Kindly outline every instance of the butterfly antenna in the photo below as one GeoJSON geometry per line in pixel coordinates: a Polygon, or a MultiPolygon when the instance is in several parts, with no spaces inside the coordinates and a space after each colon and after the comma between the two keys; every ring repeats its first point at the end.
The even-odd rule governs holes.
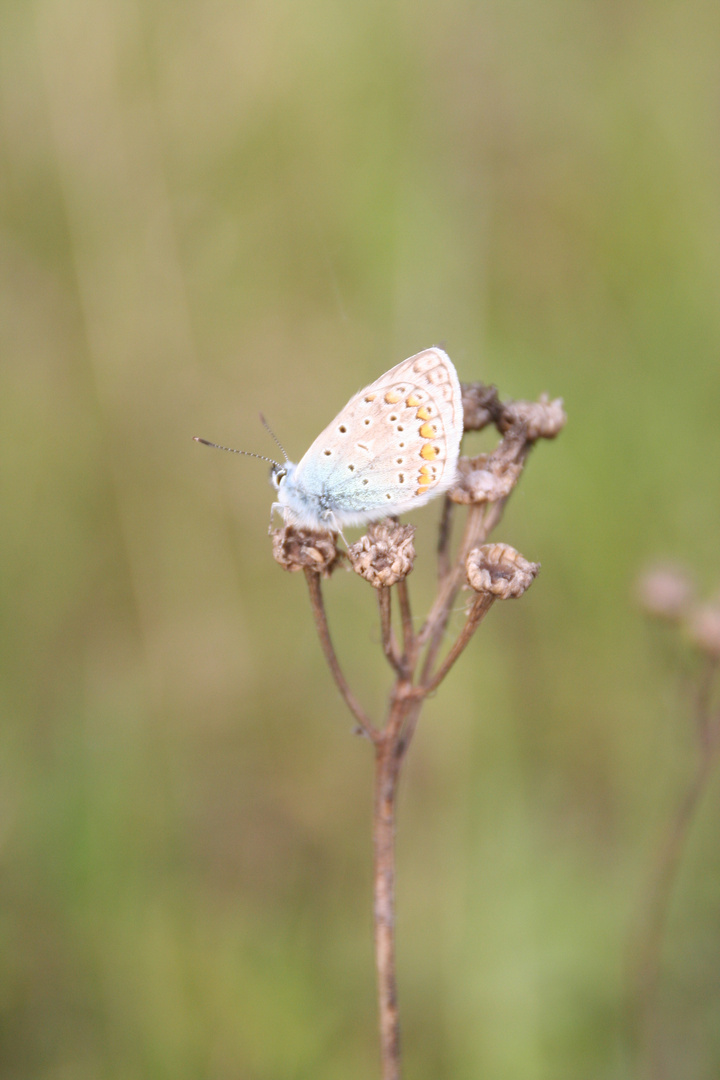
{"type": "Polygon", "coordinates": [[[265,456],[250,452],[219,445],[197,436],[193,440],[204,445],[226,451],[246,456],[250,456],[270,463],[274,465],[278,468],[282,468],[281,464],[272,459],[265,456]]]}
{"type": "Polygon", "coordinates": [[[283,446],[278,438],[270,427],[263,414],[261,412],[259,415],[262,424],[279,447],[284,457],[286,462],[289,462],[289,458],[285,451],[283,446]]]}

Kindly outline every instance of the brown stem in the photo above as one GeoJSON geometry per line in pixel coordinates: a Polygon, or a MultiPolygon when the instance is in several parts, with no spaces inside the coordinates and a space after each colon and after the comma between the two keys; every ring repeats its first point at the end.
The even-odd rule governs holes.
{"type": "Polygon", "coordinates": [[[440,582],[437,595],[425,622],[418,636],[420,647],[429,641],[425,664],[426,669],[430,671],[439,650],[455,597],[465,574],[465,566],[468,554],[488,533],[483,528],[484,505],[472,505],[469,510],[463,534],[455,561],[446,578],[440,582]]]}
{"type": "Polygon", "coordinates": [[[451,533],[454,504],[450,498],[446,495],[444,501],[442,515],[440,521],[437,552],[438,566],[438,576],[441,581],[447,576],[450,567],[449,560],[449,548],[451,533]]]}
{"type": "Polygon", "coordinates": [[[418,638],[421,645],[429,641],[424,668],[425,672],[430,670],[438,654],[454,601],[466,573],[466,562],[469,552],[475,547],[483,543],[489,534],[497,525],[502,517],[506,499],[502,499],[490,504],[474,504],[470,506],[463,535],[455,561],[449,574],[440,585],[437,596],[418,638]]]}
{"type": "Polygon", "coordinates": [[[406,579],[402,579],[397,586],[403,636],[403,646],[405,659],[408,666],[413,667],[416,647],[408,588],[406,579]]]}
{"type": "Polygon", "coordinates": [[[398,675],[403,676],[404,670],[398,652],[396,641],[392,630],[391,615],[391,589],[387,587],[382,587],[377,590],[380,615],[382,644],[384,653],[389,662],[398,675]]]}
{"type": "Polygon", "coordinates": [[[650,879],[634,950],[630,987],[633,998],[630,1009],[633,1041],[637,1052],[645,1057],[646,1075],[653,1080],[663,1077],[663,1067],[653,1048],[655,1027],[654,1014],[659,983],[663,942],[665,935],[670,905],[680,863],[700,800],[707,786],[720,746],[720,718],[716,717],[712,723],[708,719],[702,729],[711,733],[700,746],[700,758],[694,775],[671,821],[656,858],[650,879]]]}
{"type": "Polygon", "coordinates": [[[416,690],[408,680],[398,679],[392,693],[390,715],[376,745],[375,797],[373,834],[374,842],[374,910],[382,1073],[382,1080],[400,1080],[400,1042],[395,960],[395,819],[397,790],[401,765],[401,735],[406,718],[420,707],[416,690]]]}
{"type": "Polygon", "coordinates": [[[374,905],[375,937],[382,1075],[382,1080],[400,1080],[400,1042],[395,960],[395,812],[399,762],[396,755],[395,739],[384,737],[376,746],[374,829],[374,905]]]}
{"type": "Polygon", "coordinates": [[[493,604],[495,597],[488,593],[476,595],[463,629],[442,663],[434,675],[430,677],[428,661],[431,657],[428,652],[421,677],[421,685],[426,694],[433,692],[443,680],[468,644],[485,615],[493,604]]]}
{"type": "Polygon", "coordinates": [[[316,571],[305,569],[305,575],[308,586],[313,613],[318,634],[329,667],[342,696],[364,734],[374,742],[378,741],[380,734],[367,715],[351,691],[339,665],[330,636],[321,588],[321,577],[316,571]]]}
{"type": "Polygon", "coordinates": [[[482,529],[483,533],[483,542],[496,527],[500,522],[504,513],[505,506],[507,501],[507,497],[490,504],[484,517],[482,529]]]}
{"type": "Polygon", "coordinates": [[[423,689],[417,688],[414,702],[408,706],[402,729],[398,740],[397,751],[398,757],[401,761],[406,753],[412,740],[420,714],[422,706],[426,693],[423,689]]]}

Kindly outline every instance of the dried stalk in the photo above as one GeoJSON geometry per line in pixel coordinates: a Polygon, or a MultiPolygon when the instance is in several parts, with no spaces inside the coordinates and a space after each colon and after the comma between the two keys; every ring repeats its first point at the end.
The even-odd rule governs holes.
{"type": "Polygon", "coordinates": [[[456,661],[469,643],[477,628],[494,601],[495,597],[483,593],[474,600],[466,621],[461,632],[434,676],[421,683],[425,694],[431,694],[444,679],[456,661]]]}
{"type": "Polygon", "coordinates": [[[397,993],[395,951],[395,828],[396,802],[401,759],[397,755],[398,737],[402,725],[406,703],[401,697],[396,697],[385,730],[376,746],[374,819],[373,832],[374,866],[374,910],[376,967],[377,971],[380,1042],[383,1080],[400,1080],[400,1035],[397,993]]]}
{"type": "Polygon", "coordinates": [[[305,571],[316,628],[329,667],[342,696],[364,734],[374,742],[378,741],[379,733],[352,692],[341,670],[331,639],[322,595],[320,574],[306,567],[305,571]]]}
{"type": "Polygon", "coordinates": [[[403,638],[403,654],[406,665],[412,666],[414,662],[415,648],[415,639],[409,595],[406,580],[402,579],[397,584],[397,589],[400,609],[403,638]]]}
{"type": "Polygon", "coordinates": [[[691,780],[667,826],[649,880],[646,899],[642,906],[635,946],[634,973],[632,979],[634,1000],[628,1013],[634,1028],[634,1039],[639,1060],[640,1073],[650,1080],[662,1080],[665,1074],[661,1055],[656,1047],[658,1020],[656,1013],[661,970],[662,948],[665,939],[670,906],[683,854],[686,848],[697,809],[713,772],[718,744],[717,739],[713,748],[703,754],[691,780]]]}
{"type": "Polygon", "coordinates": [[[554,438],[565,422],[560,403],[500,403],[494,390],[475,383],[462,391],[467,430],[475,430],[493,421],[504,437],[494,454],[463,460],[457,487],[446,496],[437,549],[438,571],[437,594],[420,632],[414,630],[407,578],[414,565],[413,528],[391,520],[370,526],[366,535],[346,552],[353,569],[377,589],[382,650],[394,673],[387,718],[382,728],[372,721],[346,682],[332,643],[322,595],[321,576],[328,576],[340,563],[336,534],[317,534],[288,525],[273,534],[273,555],[287,570],[304,570],[317,631],[325,657],[346,705],[375,748],[375,789],[373,830],[375,943],[382,1070],[382,1080],[400,1080],[401,1064],[395,957],[395,822],[397,794],[402,764],[415,730],[424,700],[437,689],[467,646],[495,600],[520,596],[540,569],[505,544],[485,545],[488,535],[501,518],[505,502],[522,469],[529,448],[538,437],[554,438]],[[476,592],[461,631],[441,662],[436,666],[457,594],[464,583],[476,592]],[[464,530],[455,555],[451,557],[451,528],[457,502],[469,506],[464,530]],[[402,653],[393,626],[392,589],[397,589],[402,653]]]}
{"type": "Polygon", "coordinates": [[[694,605],[688,576],[676,570],[663,569],[645,575],[640,585],[640,600],[647,613],[658,619],[682,625],[705,660],[694,694],[694,720],[697,756],[695,769],[661,837],[631,940],[628,983],[630,998],[628,1013],[630,1032],[639,1074],[650,1080],[663,1080],[666,1072],[658,1043],[660,1028],[657,1010],[663,945],[665,940],[670,906],[681,864],[698,808],[712,776],[720,753],[720,711],[712,709],[712,695],[720,663],[720,605],[694,605]]]}
{"type": "Polygon", "coordinates": [[[381,587],[378,591],[378,597],[381,625],[381,636],[384,654],[393,668],[400,677],[404,672],[403,658],[399,656],[395,638],[391,623],[391,592],[389,588],[381,587]]]}

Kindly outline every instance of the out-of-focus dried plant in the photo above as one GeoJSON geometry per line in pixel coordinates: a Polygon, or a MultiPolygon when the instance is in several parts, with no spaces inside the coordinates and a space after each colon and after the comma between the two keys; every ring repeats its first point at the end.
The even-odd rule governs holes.
{"type": "Polygon", "coordinates": [[[436,594],[425,619],[419,627],[413,618],[407,579],[415,564],[414,527],[389,519],[369,526],[367,533],[344,553],[337,547],[338,533],[317,533],[287,525],[272,533],[273,555],[287,571],[304,571],[321,646],[337,686],[361,733],[372,743],[375,755],[374,846],[374,912],[382,1070],[383,1080],[398,1080],[400,1073],[400,1041],[395,966],[395,814],[399,775],[425,699],[439,687],[495,601],[521,597],[538,574],[539,564],[530,562],[505,543],[486,543],[524,469],[530,450],[540,438],[552,439],[560,432],[566,420],[561,401],[541,397],[538,402],[501,401],[495,388],[476,383],[461,386],[465,432],[494,425],[502,437],[495,451],[472,458],[460,457],[456,484],[445,496],[437,547],[438,576],[436,594]],[[323,598],[322,581],[347,560],[354,571],[374,588],[378,603],[382,649],[394,675],[385,721],[380,725],[372,719],[349,686],[333,646],[323,598]],[[468,589],[471,596],[462,628],[441,659],[448,623],[460,589],[468,589]],[[468,508],[456,550],[450,549],[454,518],[462,506],[468,508]]]}
{"type": "Polygon", "coordinates": [[[658,1014],[658,996],[663,948],[670,904],[680,867],[699,805],[706,790],[720,751],[720,707],[716,699],[720,661],[720,597],[706,602],[698,601],[690,573],[681,565],[667,564],[650,568],[639,579],[636,592],[641,608],[652,618],[673,625],[678,634],[678,646],[683,640],[689,643],[695,655],[694,675],[690,687],[688,714],[693,719],[695,761],[686,785],[661,834],[629,944],[628,955],[631,1034],[640,1074],[650,1080],[664,1080],[665,1072],[660,1044],[661,1026],[658,1014]]]}

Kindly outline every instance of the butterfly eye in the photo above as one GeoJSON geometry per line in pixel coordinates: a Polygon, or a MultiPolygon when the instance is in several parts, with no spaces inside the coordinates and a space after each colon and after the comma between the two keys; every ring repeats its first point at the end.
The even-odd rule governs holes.
{"type": "Polygon", "coordinates": [[[277,490],[286,478],[287,470],[274,464],[270,473],[272,482],[277,490]]]}

